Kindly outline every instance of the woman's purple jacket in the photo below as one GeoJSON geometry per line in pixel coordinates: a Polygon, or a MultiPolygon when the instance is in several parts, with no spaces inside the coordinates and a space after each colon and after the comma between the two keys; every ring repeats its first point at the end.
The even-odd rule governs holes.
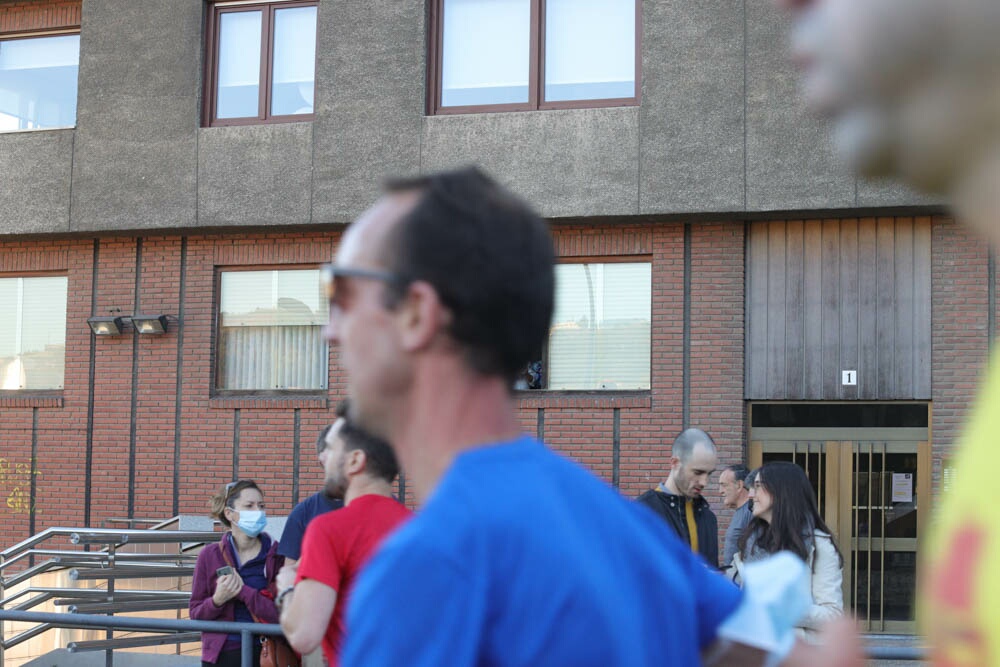
{"type": "MultiPolygon", "coordinates": [[[[219,543],[206,545],[199,554],[194,571],[189,609],[189,615],[192,620],[234,621],[235,598],[218,607],[213,601],[217,578],[216,569],[227,565],[222,549],[231,547],[232,535],[227,531],[219,543]]],[[[245,604],[253,615],[265,623],[278,623],[278,613],[273,600],[276,574],[284,562],[284,557],[277,554],[278,541],[272,539],[270,548],[265,559],[265,576],[269,587],[261,592],[245,584],[237,597],[245,604]]],[[[213,663],[217,661],[227,637],[224,633],[203,632],[202,637],[202,660],[213,663]]]]}

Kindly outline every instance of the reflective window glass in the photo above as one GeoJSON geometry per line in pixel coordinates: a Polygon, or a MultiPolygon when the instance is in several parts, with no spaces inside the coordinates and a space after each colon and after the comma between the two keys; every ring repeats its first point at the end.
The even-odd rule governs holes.
{"type": "Polygon", "coordinates": [[[259,114],[259,94],[262,17],[261,11],[224,13],[220,16],[217,117],[222,118],[254,117],[259,114]]]}
{"type": "Polygon", "coordinates": [[[631,98],[635,96],[635,51],[636,21],[634,0],[546,0],[544,100],[553,101],[631,98]]]}
{"type": "Polygon", "coordinates": [[[442,91],[441,106],[483,105],[527,102],[529,98],[529,54],[531,19],[531,6],[529,0],[444,0],[442,91]]]}
{"type": "Polygon", "coordinates": [[[591,106],[628,105],[638,103],[637,61],[639,17],[638,0],[432,0],[433,38],[429,57],[432,64],[430,88],[435,96],[430,113],[461,113],[473,110],[527,110],[591,106]]]}
{"type": "Polygon", "coordinates": [[[33,38],[0,40],[0,131],[11,131],[76,126],[76,116],[79,58],[79,34],[33,38]]]}
{"type": "Polygon", "coordinates": [[[314,78],[316,51],[316,7],[298,7],[275,10],[271,115],[313,114],[314,78]]]}
{"type": "Polygon", "coordinates": [[[208,36],[212,49],[208,55],[211,66],[206,76],[206,95],[205,110],[208,126],[292,121],[306,119],[314,114],[315,73],[318,15],[318,0],[272,0],[271,2],[219,3],[211,5],[213,33],[208,36]]]}

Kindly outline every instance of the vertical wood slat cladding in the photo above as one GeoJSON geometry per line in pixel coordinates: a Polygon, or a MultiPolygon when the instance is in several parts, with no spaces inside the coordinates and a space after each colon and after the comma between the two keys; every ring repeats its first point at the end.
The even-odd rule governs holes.
{"type": "Polygon", "coordinates": [[[746,398],[754,400],[896,400],[931,398],[931,222],[928,217],[761,222],[751,224],[747,251],[746,398]],[[858,386],[842,386],[842,370],[857,370],[858,386]]]}

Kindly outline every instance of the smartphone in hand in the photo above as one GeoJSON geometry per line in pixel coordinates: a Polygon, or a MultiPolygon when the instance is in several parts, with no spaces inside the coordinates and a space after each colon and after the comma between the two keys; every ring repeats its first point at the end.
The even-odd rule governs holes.
{"type": "Polygon", "coordinates": [[[217,577],[220,577],[228,575],[233,574],[233,568],[227,565],[217,569],[216,572],[217,577]]]}

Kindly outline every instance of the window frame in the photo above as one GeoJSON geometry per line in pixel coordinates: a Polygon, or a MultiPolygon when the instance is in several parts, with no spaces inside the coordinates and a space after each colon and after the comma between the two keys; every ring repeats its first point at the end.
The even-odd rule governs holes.
{"type": "Polygon", "coordinates": [[[202,106],[203,127],[238,126],[311,121],[315,119],[315,92],[318,85],[316,72],[319,54],[319,32],[318,21],[320,0],[220,0],[210,4],[206,12],[204,84],[202,106]],[[273,72],[274,12],[279,9],[307,6],[317,7],[317,47],[313,65],[314,93],[313,114],[271,115],[271,92],[273,72]],[[217,88],[219,53],[219,35],[221,16],[228,13],[243,13],[256,10],[261,10],[261,58],[257,116],[220,119],[216,117],[218,92],[217,88]]]}
{"type": "Polygon", "coordinates": [[[445,0],[431,0],[428,28],[427,89],[429,93],[426,106],[427,115],[449,115],[479,113],[639,106],[641,101],[641,74],[642,0],[635,0],[635,40],[634,69],[635,93],[634,97],[554,101],[544,101],[545,69],[545,8],[547,0],[530,0],[530,47],[528,81],[529,95],[527,103],[519,103],[449,106],[442,106],[443,24],[445,0]]]}
{"type": "MultiPolygon", "coordinates": [[[[66,386],[66,347],[68,349],[70,304],[70,294],[69,273],[64,270],[46,270],[42,271],[16,271],[0,273],[0,279],[39,278],[54,277],[66,279],[67,296],[65,305],[64,334],[64,347],[63,370],[63,388],[34,389],[0,389],[0,398],[53,398],[62,399],[66,386]]],[[[0,407],[4,407],[4,403],[0,402],[0,407]]]]}
{"type": "Polygon", "coordinates": [[[651,254],[639,254],[635,255],[589,256],[557,257],[555,262],[560,265],[577,264],[650,264],[650,328],[651,340],[650,355],[648,360],[649,378],[649,387],[616,389],[603,388],[581,389],[549,389],[549,361],[551,334],[551,326],[543,347],[540,360],[542,364],[544,386],[537,388],[515,388],[514,393],[522,398],[549,396],[553,397],[564,396],[649,396],[653,386],[653,361],[654,357],[653,342],[655,338],[653,328],[654,299],[655,293],[653,289],[655,274],[653,270],[653,258],[651,254]]]}
{"type": "Polygon", "coordinates": [[[302,398],[306,399],[317,398],[326,398],[331,386],[331,357],[333,346],[323,335],[323,340],[326,347],[326,388],[290,389],[234,389],[219,387],[220,382],[222,311],[222,273],[310,270],[320,271],[323,263],[295,263],[284,264],[240,265],[236,266],[218,265],[214,267],[214,280],[213,323],[211,335],[211,373],[210,398],[274,398],[289,399],[302,398]]]}
{"type": "MultiPolygon", "coordinates": [[[[73,35],[81,36],[81,28],[78,24],[65,27],[27,31],[0,32],[0,42],[13,41],[73,35]]],[[[0,134],[11,134],[21,132],[29,132],[73,129],[77,128],[77,114],[79,107],[79,49],[77,55],[77,92],[75,104],[73,125],[44,127],[0,131],[0,134]]]]}

